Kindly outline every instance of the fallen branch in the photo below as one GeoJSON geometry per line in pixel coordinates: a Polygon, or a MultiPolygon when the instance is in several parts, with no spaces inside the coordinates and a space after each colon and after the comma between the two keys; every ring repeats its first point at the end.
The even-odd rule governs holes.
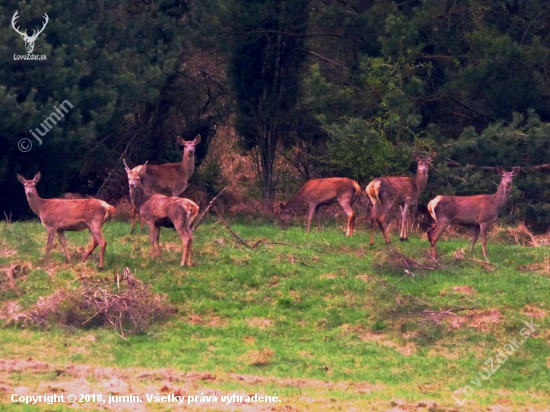
{"type": "Polygon", "coordinates": [[[213,209],[218,216],[220,220],[233,236],[241,243],[247,247],[251,249],[253,248],[252,246],[248,244],[245,240],[232,230],[228,223],[227,222],[221,215],[218,211],[217,208],[213,207],[215,208],[213,209]]]}
{"type": "Polygon", "coordinates": [[[255,249],[260,243],[268,245],[282,245],[291,246],[295,248],[298,248],[298,246],[293,244],[282,242],[270,242],[263,239],[259,239],[261,240],[256,241],[252,247],[253,248],[255,249]]]}
{"type": "Polygon", "coordinates": [[[197,218],[193,224],[192,231],[193,232],[195,231],[201,222],[219,196],[227,189],[227,185],[211,200],[206,208],[201,215],[197,218]]]}
{"type": "Polygon", "coordinates": [[[240,243],[244,245],[250,249],[257,249],[259,244],[274,245],[284,245],[293,247],[298,248],[298,246],[289,243],[281,242],[271,242],[264,240],[266,239],[261,239],[257,241],[252,245],[246,242],[241,236],[234,232],[224,217],[220,214],[216,207],[213,209],[219,218],[219,222],[223,223],[224,225],[229,231],[240,243]]]}

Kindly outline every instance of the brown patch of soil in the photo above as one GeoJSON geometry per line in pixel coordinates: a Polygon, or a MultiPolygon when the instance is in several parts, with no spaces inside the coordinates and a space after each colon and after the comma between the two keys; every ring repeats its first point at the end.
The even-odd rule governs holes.
{"type": "Polygon", "coordinates": [[[245,320],[248,326],[252,327],[256,327],[260,329],[264,329],[268,328],[272,326],[272,322],[269,319],[265,318],[248,318],[245,320]]]}
{"type": "Polygon", "coordinates": [[[494,308],[492,309],[478,309],[462,312],[461,315],[448,316],[444,318],[444,321],[450,328],[457,329],[461,328],[465,326],[478,330],[482,332],[486,332],[490,329],[492,325],[497,324],[503,316],[498,309],[494,308]]]}
{"type": "Polygon", "coordinates": [[[416,346],[414,343],[410,342],[403,346],[398,344],[395,342],[385,339],[385,336],[383,334],[372,332],[368,332],[359,335],[359,338],[364,341],[375,342],[379,343],[385,346],[393,348],[405,356],[410,356],[416,353],[416,346]]]}
{"type": "Polygon", "coordinates": [[[462,285],[464,286],[453,286],[452,289],[453,291],[465,294],[467,295],[472,294],[476,292],[474,288],[470,286],[466,285],[462,285]]]}
{"type": "Polygon", "coordinates": [[[523,309],[525,315],[529,316],[530,317],[539,319],[547,316],[547,312],[544,310],[530,305],[526,305],[523,309]]]}

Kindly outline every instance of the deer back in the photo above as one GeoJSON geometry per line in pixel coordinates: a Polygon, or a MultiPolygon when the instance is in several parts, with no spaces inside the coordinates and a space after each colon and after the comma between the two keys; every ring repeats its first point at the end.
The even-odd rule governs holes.
{"type": "Polygon", "coordinates": [[[44,226],[49,227],[57,227],[61,230],[74,231],[84,230],[93,222],[103,224],[107,218],[114,213],[114,207],[103,201],[91,198],[93,199],[44,199],[40,213],[40,218],[44,226]]]}
{"type": "Polygon", "coordinates": [[[147,165],[142,179],[142,183],[145,189],[157,193],[171,195],[174,190],[181,189],[181,194],[187,185],[190,176],[181,163],[168,163],[170,164],[158,165],[147,165]]]}

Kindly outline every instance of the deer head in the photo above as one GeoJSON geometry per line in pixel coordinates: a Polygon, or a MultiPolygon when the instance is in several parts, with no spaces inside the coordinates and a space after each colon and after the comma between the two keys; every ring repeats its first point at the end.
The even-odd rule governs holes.
{"type": "Polygon", "coordinates": [[[418,174],[426,175],[428,174],[429,166],[432,162],[435,157],[436,153],[437,152],[433,152],[427,157],[421,157],[413,153],[413,157],[418,163],[418,174]]]}
{"type": "Polygon", "coordinates": [[[26,30],[23,32],[19,31],[19,27],[15,26],[18,15],[18,11],[16,11],[12,18],[12,26],[15,31],[20,34],[25,43],[26,50],[28,54],[32,53],[34,48],[35,42],[37,38],[44,30],[49,20],[48,16],[45,12],[44,16],[45,20],[41,29],[37,31],[33,29],[33,34],[30,36],[27,35],[26,30]]]}
{"type": "Polygon", "coordinates": [[[506,188],[507,189],[511,188],[512,184],[513,177],[518,175],[521,171],[521,167],[518,166],[513,168],[511,172],[507,172],[501,167],[496,165],[495,169],[498,174],[502,176],[502,179],[501,184],[503,184],[506,188]]]}
{"type": "Polygon", "coordinates": [[[129,186],[131,189],[135,188],[137,185],[141,185],[141,178],[144,174],[145,172],[145,166],[147,165],[148,161],[145,162],[145,164],[136,166],[134,169],[130,169],[127,165],[125,161],[125,159],[123,159],[123,164],[124,162],[126,172],[127,174],[129,186]]]}
{"type": "Polygon", "coordinates": [[[280,205],[280,211],[279,215],[281,227],[285,231],[288,227],[293,214],[291,209],[287,208],[285,204],[281,202],[280,205]]]}
{"type": "Polygon", "coordinates": [[[39,171],[34,177],[33,179],[27,180],[21,175],[17,173],[17,177],[18,181],[24,185],[25,193],[28,196],[33,196],[36,192],[36,184],[40,181],[41,175],[39,171]]]}
{"type": "Polygon", "coordinates": [[[184,140],[181,136],[177,136],[177,142],[179,145],[184,147],[184,157],[186,156],[190,158],[193,158],[195,153],[195,146],[200,143],[201,139],[201,135],[199,134],[193,139],[195,140],[188,141],[184,140]]]}

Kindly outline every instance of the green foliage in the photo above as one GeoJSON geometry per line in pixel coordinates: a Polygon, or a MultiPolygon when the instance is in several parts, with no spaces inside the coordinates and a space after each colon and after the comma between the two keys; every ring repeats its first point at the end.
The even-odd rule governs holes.
{"type": "Polygon", "coordinates": [[[547,188],[550,182],[547,169],[535,169],[528,166],[547,164],[550,151],[550,124],[541,122],[540,117],[531,109],[527,118],[515,112],[511,122],[497,122],[478,134],[473,128],[466,128],[458,140],[441,146],[440,159],[450,159],[458,164],[439,162],[440,170],[435,174],[436,180],[426,189],[430,195],[443,194],[469,195],[495,192],[500,179],[493,171],[485,172],[479,166],[501,166],[509,170],[514,166],[524,165],[523,172],[514,179],[514,185],[507,204],[502,213],[508,221],[523,222],[538,231],[546,231],[550,225],[550,194],[547,188]]]}
{"type": "Polygon", "coordinates": [[[231,7],[231,19],[233,30],[237,33],[232,44],[229,67],[229,74],[235,95],[237,107],[235,125],[237,130],[243,137],[247,148],[257,147],[259,171],[262,183],[264,200],[272,199],[274,195],[274,159],[278,142],[284,131],[288,117],[296,105],[299,93],[300,69],[305,59],[303,35],[307,28],[307,8],[310,0],[256,0],[247,2],[235,1],[231,7]]]}

